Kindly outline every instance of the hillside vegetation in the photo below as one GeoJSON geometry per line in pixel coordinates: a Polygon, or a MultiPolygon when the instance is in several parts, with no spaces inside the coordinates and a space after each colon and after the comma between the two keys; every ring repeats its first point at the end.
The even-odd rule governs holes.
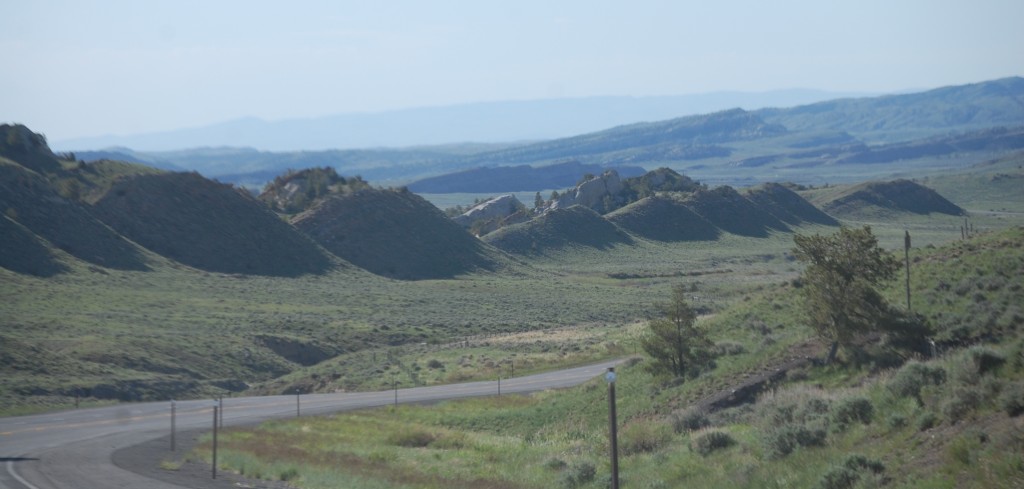
{"type": "MultiPolygon", "coordinates": [[[[907,358],[877,339],[845,353],[841,363],[826,367],[806,361],[824,353],[804,321],[797,289],[789,282],[767,286],[744,302],[701,321],[716,343],[717,367],[692,379],[667,381],[646,374],[643,357],[617,370],[620,472],[625,487],[816,487],[830,489],[857,487],[1018,487],[1024,479],[1021,420],[1024,410],[1024,319],[1020,309],[1024,294],[1019,278],[1024,272],[1024,228],[1018,227],[940,246],[913,250],[913,306],[939,330],[935,357],[907,358]]],[[[291,485],[318,488],[355,483],[375,487],[433,487],[440,483],[462,487],[606,487],[609,481],[606,389],[601,379],[566,391],[405,407],[268,423],[259,427],[229,430],[221,442],[226,467],[251,477],[277,479],[287,472],[291,485]],[[341,465],[316,463],[326,454],[349,461],[341,465]]],[[[903,288],[896,284],[885,295],[898,304],[903,288]]],[[[195,456],[208,456],[208,445],[200,445],[195,456]]]]}

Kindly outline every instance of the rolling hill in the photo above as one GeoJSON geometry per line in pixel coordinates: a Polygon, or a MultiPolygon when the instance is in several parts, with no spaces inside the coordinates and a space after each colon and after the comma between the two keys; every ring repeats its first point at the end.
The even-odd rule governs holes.
{"type": "Polygon", "coordinates": [[[849,218],[870,215],[901,213],[926,214],[936,213],[957,216],[963,215],[965,211],[929,188],[911,181],[902,179],[888,182],[870,182],[854,185],[824,199],[820,204],[824,210],[833,215],[849,218]]]}
{"type": "Polygon", "coordinates": [[[263,204],[245,192],[204,178],[195,173],[166,173],[157,175],[142,175],[119,179],[93,206],[96,214],[119,233],[155,252],[179,262],[202,270],[226,273],[279,276],[293,276],[324,273],[337,265],[325,251],[274,214],[263,204]]]}
{"type": "Polygon", "coordinates": [[[334,254],[357,266],[376,274],[392,278],[409,280],[449,278],[476,270],[496,270],[500,265],[495,253],[432,205],[421,197],[403,189],[391,190],[365,188],[348,194],[334,194],[321,199],[309,209],[292,218],[292,224],[334,254]]]}
{"type": "Polygon", "coordinates": [[[577,246],[601,249],[605,249],[618,245],[630,244],[634,241],[629,235],[591,209],[578,205],[570,207],[552,210],[530,221],[505,227],[484,236],[483,241],[506,252],[518,255],[541,255],[553,250],[560,250],[577,246]]]}

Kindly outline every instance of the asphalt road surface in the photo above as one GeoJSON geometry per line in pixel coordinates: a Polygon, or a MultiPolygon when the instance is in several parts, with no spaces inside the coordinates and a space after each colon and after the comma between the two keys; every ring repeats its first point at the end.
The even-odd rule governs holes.
{"type": "MultiPolygon", "coordinates": [[[[154,402],[67,411],[40,415],[0,418],[0,489],[97,489],[120,488],[145,489],[178,489],[185,487],[149,478],[114,466],[110,458],[115,451],[167,436],[171,433],[171,402],[154,402]]],[[[223,398],[223,422],[225,426],[253,424],[272,419],[297,416],[296,396],[223,398]]],[[[390,405],[396,401],[396,390],[376,392],[302,395],[298,401],[299,414],[303,416],[390,405]]],[[[500,381],[501,394],[524,393],[577,385],[600,375],[617,362],[599,364],[500,381]]],[[[419,403],[498,394],[499,381],[487,381],[397,390],[397,402],[402,403],[419,403]]],[[[191,400],[175,402],[175,431],[212,429],[214,400],[191,400]]]]}

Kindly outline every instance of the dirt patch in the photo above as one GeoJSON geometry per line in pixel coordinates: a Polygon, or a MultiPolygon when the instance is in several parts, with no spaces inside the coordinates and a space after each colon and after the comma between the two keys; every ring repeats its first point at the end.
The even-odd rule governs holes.
{"type": "Polygon", "coordinates": [[[171,452],[169,436],[163,437],[119,450],[112,454],[112,463],[120,468],[149,478],[184,487],[195,489],[235,489],[242,488],[265,489],[290,489],[294,487],[284,482],[276,481],[251,480],[230,472],[218,471],[217,479],[212,479],[212,467],[207,463],[186,459],[204,430],[196,430],[178,433],[176,440],[176,451],[171,452]]]}

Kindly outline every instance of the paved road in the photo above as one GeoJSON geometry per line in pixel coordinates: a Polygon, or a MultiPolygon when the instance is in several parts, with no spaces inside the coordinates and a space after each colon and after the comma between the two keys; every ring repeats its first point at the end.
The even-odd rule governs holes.
{"type": "MultiPolygon", "coordinates": [[[[148,489],[180,489],[180,486],[150,479],[114,466],[110,460],[114,451],[168,435],[170,431],[170,402],[156,402],[124,405],[0,419],[0,489],[96,489],[119,488],[148,489]]],[[[224,399],[224,424],[228,426],[258,423],[270,419],[296,416],[296,396],[270,396],[224,399]]],[[[617,361],[500,381],[501,394],[520,393],[573,386],[598,376],[617,361]]],[[[339,411],[388,405],[395,402],[395,390],[380,392],[302,395],[299,402],[301,415],[325,414],[339,411]]],[[[416,403],[498,394],[498,381],[488,381],[440,386],[398,389],[398,403],[416,403]]],[[[176,402],[176,426],[179,431],[212,427],[213,400],[176,402]]]]}

